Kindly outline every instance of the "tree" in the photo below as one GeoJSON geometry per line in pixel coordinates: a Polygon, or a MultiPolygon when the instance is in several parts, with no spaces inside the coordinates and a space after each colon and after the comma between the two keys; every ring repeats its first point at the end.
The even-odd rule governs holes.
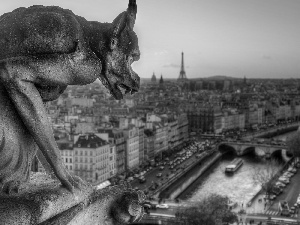
{"type": "Polygon", "coordinates": [[[212,194],[207,197],[201,201],[196,202],[187,207],[179,209],[175,214],[177,223],[187,225],[214,225],[226,223],[233,223],[238,221],[237,213],[231,212],[228,206],[229,198],[225,196],[223,196],[216,194],[212,194]]]}
{"type": "Polygon", "coordinates": [[[289,138],[288,139],[287,141],[288,151],[293,154],[293,155],[297,160],[300,156],[300,130],[299,130],[289,138]]]}
{"type": "Polygon", "coordinates": [[[274,178],[279,172],[281,167],[279,166],[280,164],[277,160],[273,159],[266,161],[266,167],[262,168],[262,167],[256,167],[253,173],[253,179],[254,183],[261,186],[263,192],[265,192],[267,199],[270,200],[270,196],[274,185],[274,178]]]}

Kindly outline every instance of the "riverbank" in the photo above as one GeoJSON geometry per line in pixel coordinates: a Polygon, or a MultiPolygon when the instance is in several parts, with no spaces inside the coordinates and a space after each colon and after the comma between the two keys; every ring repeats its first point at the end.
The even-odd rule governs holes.
{"type": "Polygon", "coordinates": [[[220,159],[222,155],[220,152],[216,151],[215,152],[200,163],[199,163],[194,166],[188,171],[187,170],[188,176],[183,176],[163,191],[161,193],[159,197],[162,199],[169,199],[173,200],[175,199],[183,192],[196,180],[208,169],[218,160],[220,159]]]}
{"type": "Polygon", "coordinates": [[[294,131],[296,131],[299,127],[299,123],[284,127],[278,127],[268,131],[265,131],[257,132],[253,135],[252,136],[256,138],[272,138],[276,136],[280,135],[294,131]]]}

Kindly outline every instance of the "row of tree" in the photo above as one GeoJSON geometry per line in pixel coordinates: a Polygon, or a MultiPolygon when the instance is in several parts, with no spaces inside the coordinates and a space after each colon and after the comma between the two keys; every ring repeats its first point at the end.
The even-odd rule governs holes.
{"type": "Polygon", "coordinates": [[[176,220],[175,218],[177,224],[188,225],[210,225],[227,224],[237,222],[238,218],[237,214],[231,211],[228,205],[230,201],[228,197],[216,194],[212,194],[201,201],[196,202],[192,204],[188,207],[179,209],[176,213],[176,220]]]}

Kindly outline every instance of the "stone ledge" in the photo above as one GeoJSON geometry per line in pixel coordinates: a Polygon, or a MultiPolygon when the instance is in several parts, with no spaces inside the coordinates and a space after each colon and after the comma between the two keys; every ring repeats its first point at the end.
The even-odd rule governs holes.
{"type": "Polygon", "coordinates": [[[143,214],[143,210],[140,204],[143,200],[143,196],[135,192],[126,185],[109,187],[101,190],[95,190],[91,185],[81,188],[83,190],[75,189],[74,194],[70,193],[66,189],[61,187],[58,181],[53,180],[49,175],[42,173],[36,173],[31,176],[30,182],[20,189],[19,193],[14,193],[8,196],[4,195],[0,195],[0,224],[19,225],[19,224],[28,225],[38,224],[43,225],[83,225],[124,224],[136,219],[140,219],[143,214]]]}

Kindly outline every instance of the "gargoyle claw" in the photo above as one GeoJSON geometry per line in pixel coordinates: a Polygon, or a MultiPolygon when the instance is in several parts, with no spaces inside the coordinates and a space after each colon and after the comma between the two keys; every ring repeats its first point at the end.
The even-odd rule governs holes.
{"type": "Polygon", "coordinates": [[[9,195],[13,193],[13,192],[18,193],[19,191],[19,190],[21,183],[20,181],[10,181],[6,183],[2,186],[2,191],[0,191],[9,195]]]}

